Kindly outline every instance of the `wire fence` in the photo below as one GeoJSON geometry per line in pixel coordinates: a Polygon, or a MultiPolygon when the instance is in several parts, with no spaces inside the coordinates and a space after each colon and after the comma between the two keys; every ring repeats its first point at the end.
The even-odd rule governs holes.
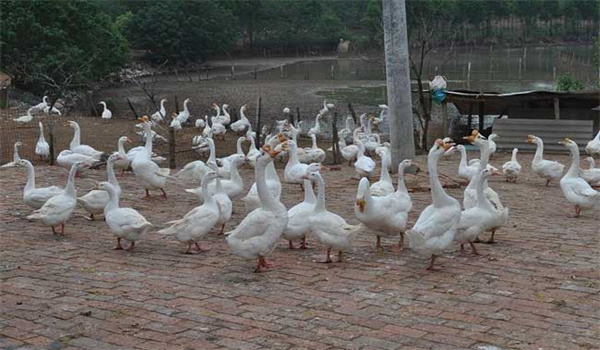
{"type": "MultiPolygon", "coordinates": [[[[71,115],[64,117],[41,115],[36,116],[28,123],[18,123],[14,119],[26,114],[26,109],[12,108],[0,111],[0,164],[5,164],[13,160],[13,146],[15,142],[20,141],[24,144],[19,150],[20,157],[31,161],[35,164],[48,164],[50,160],[43,160],[35,154],[35,147],[40,136],[39,121],[43,126],[45,140],[53,145],[54,160],[62,150],[68,150],[75,131],[64,124],[69,120],[74,120],[80,125],[81,133],[81,142],[103,152],[110,153],[117,151],[117,142],[119,137],[126,136],[133,140],[135,145],[142,145],[141,128],[134,126],[140,122],[129,119],[114,118],[106,122],[98,117],[86,117],[78,115],[71,115]]],[[[154,152],[167,159],[162,165],[180,167],[191,161],[206,158],[206,154],[201,154],[193,148],[192,139],[202,133],[202,128],[195,128],[195,119],[190,119],[182,129],[171,133],[167,123],[159,124],[153,129],[159,135],[155,140],[153,147],[154,152]],[[172,137],[174,142],[169,142],[172,137]]],[[[228,129],[224,140],[215,140],[218,157],[228,155],[236,152],[236,140],[241,136],[228,129]]],[[[318,110],[304,111],[296,109],[291,117],[297,125],[299,120],[302,121],[301,128],[304,134],[314,127],[318,110]],[[298,121],[298,111],[301,115],[298,121]]],[[[321,133],[318,139],[325,144],[319,146],[323,148],[328,147],[332,138],[332,130],[333,114],[320,121],[321,133]]],[[[352,117],[349,110],[344,113],[336,111],[338,115],[337,122],[337,131],[346,127],[346,117],[352,117]]],[[[261,115],[261,126],[266,125],[269,132],[274,127],[276,118],[271,117],[264,121],[261,115]]],[[[258,119],[254,116],[248,116],[255,132],[258,126],[258,119]]],[[[300,143],[305,146],[310,144],[309,139],[301,135],[300,143]]],[[[242,148],[247,151],[249,144],[245,141],[242,148]]],[[[387,130],[387,123],[378,126],[387,130]]]]}

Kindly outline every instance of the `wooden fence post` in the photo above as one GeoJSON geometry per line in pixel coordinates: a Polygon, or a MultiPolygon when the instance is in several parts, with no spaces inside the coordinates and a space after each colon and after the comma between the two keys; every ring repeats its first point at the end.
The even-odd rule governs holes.
{"type": "Polygon", "coordinates": [[[339,157],[340,153],[339,144],[339,137],[337,127],[338,115],[337,111],[334,111],[334,115],[332,125],[332,139],[333,145],[332,143],[333,157],[333,164],[337,165],[341,163],[339,157]]]}
{"type": "Polygon", "coordinates": [[[261,124],[261,110],[262,98],[260,97],[259,96],[258,100],[257,117],[256,115],[257,123],[256,121],[257,127],[256,133],[257,135],[256,139],[257,143],[257,148],[261,149],[261,139],[262,135],[261,124]]]}
{"type": "Polygon", "coordinates": [[[300,108],[298,106],[296,109],[297,114],[296,117],[296,122],[295,127],[296,125],[296,128],[301,120],[300,108]]]}
{"type": "Polygon", "coordinates": [[[350,112],[354,122],[355,126],[358,126],[358,120],[354,109],[352,105],[352,103],[348,103],[348,108],[350,112]]]}
{"type": "Polygon", "coordinates": [[[55,163],[55,150],[54,129],[54,122],[52,121],[48,123],[49,137],[49,147],[50,165],[54,165],[55,163]]]}
{"type": "MultiPolygon", "coordinates": [[[[175,169],[177,165],[176,164],[176,145],[175,132],[174,128],[170,127],[169,128],[169,166],[171,169],[175,169]]],[[[148,135],[148,137],[153,137],[150,135],[148,135]]]]}

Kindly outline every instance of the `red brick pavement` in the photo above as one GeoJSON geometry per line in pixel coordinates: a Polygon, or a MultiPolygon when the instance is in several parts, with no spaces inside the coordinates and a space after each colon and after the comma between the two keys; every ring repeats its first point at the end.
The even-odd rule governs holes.
{"type": "MultiPolygon", "coordinates": [[[[191,256],[182,254],[184,247],[167,237],[152,234],[131,253],[112,250],[116,241],[102,221],[89,223],[79,208],[66,226],[66,237],[52,236],[50,229],[24,219],[30,211],[21,201],[21,190],[25,180],[24,170],[14,169],[1,172],[0,233],[0,349],[350,349],[589,349],[600,347],[599,213],[587,211],[578,220],[566,217],[572,212],[556,183],[548,187],[529,172],[530,155],[520,155],[525,171],[516,185],[496,179],[491,183],[510,210],[510,224],[497,233],[498,245],[480,245],[481,257],[459,255],[456,246],[440,259],[445,268],[438,272],[425,272],[426,261],[410,251],[375,253],[373,235],[362,233],[343,264],[322,265],[323,251],[313,240],[311,251],[288,251],[284,241],[274,253],[275,269],[263,274],[252,274],[253,262],[245,262],[229,254],[222,237],[211,234],[204,243],[212,250],[191,256]]],[[[135,207],[156,225],[180,217],[196,204],[195,199],[181,190],[184,186],[169,184],[169,199],[144,202],[131,174],[120,178],[124,192],[122,204],[135,207]]],[[[344,167],[342,171],[325,171],[329,209],[354,222],[352,205],[357,181],[350,179],[351,169],[344,167]]],[[[66,171],[44,166],[38,170],[38,184],[65,183],[66,171]]],[[[410,216],[411,224],[429,201],[429,193],[413,193],[414,209],[410,216]]],[[[104,175],[102,171],[93,171],[76,183],[81,193],[104,175]]],[[[284,186],[283,200],[288,207],[302,199],[297,187],[284,186]]],[[[230,229],[243,218],[244,206],[237,202],[230,229]]],[[[441,170],[454,175],[457,160],[443,160],[441,170]]],[[[492,162],[500,167],[508,156],[500,156],[492,162]]],[[[462,199],[462,189],[450,189],[451,194],[462,199]]],[[[566,156],[549,156],[567,163],[566,156]]],[[[251,170],[244,170],[244,179],[250,179],[251,170]]]]}

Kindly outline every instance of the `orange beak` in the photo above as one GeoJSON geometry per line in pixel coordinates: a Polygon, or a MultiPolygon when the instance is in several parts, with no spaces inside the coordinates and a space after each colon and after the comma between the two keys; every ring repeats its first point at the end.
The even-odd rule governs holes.
{"type": "Polygon", "coordinates": [[[526,141],[528,143],[533,143],[534,135],[528,135],[526,141]]]}
{"type": "Polygon", "coordinates": [[[356,205],[358,205],[360,212],[363,213],[365,209],[366,203],[367,202],[363,199],[359,199],[356,201],[356,205]]]}
{"type": "Polygon", "coordinates": [[[473,130],[471,135],[469,136],[463,137],[463,139],[471,143],[476,139],[479,134],[478,130],[473,130]]]}
{"type": "Polygon", "coordinates": [[[139,118],[138,119],[138,120],[144,122],[148,122],[148,120],[149,120],[147,116],[143,116],[139,118]]]}

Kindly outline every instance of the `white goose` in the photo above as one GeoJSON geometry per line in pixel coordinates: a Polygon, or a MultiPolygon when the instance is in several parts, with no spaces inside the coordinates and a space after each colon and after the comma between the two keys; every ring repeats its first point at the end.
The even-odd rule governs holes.
{"type": "Polygon", "coordinates": [[[119,194],[113,185],[107,182],[103,182],[98,185],[98,189],[106,191],[109,197],[109,201],[104,209],[104,215],[106,223],[117,238],[117,245],[115,250],[122,250],[121,240],[126,240],[131,242],[129,247],[125,250],[130,251],[134,250],[135,242],[141,240],[145,236],[148,229],[154,225],[149,222],[137,211],[131,208],[121,208],[119,205],[119,194]]]}
{"type": "Polygon", "coordinates": [[[594,139],[588,142],[585,149],[587,153],[591,156],[595,156],[600,155],[600,132],[599,130],[594,139]]]}
{"type": "MultiPolygon", "coordinates": [[[[356,144],[352,144],[341,148],[339,153],[341,153],[343,158],[347,161],[349,166],[355,161],[356,161],[358,153],[358,147],[356,144]]],[[[360,128],[356,128],[353,133],[353,142],[357,143],[358,139],[358,133],[360,132],[360,128]]]]}
{"type": "Polygon", "coordinates": [[[172,119],[169,127],[176,131],[180,130],[182,129],[182,125],[177,116],[174,112],[172,115],[172,119]]]}
{"type": "Polygon", "coordinates": [[[263,268],[268,268],[269,266],[266,259],[274,249],[288,223],[288,213],[284,205],[279,201],[278,196],[273,196],[267,184],[266,173],[268,165],[272,165],[273,158],[279,153],[266,145],[257,160],[255,169],[256,185],[259,201],[259,206],[248,214],[234,230],[226,233],[228,246],[233,253],[245,259],[257,259],[258,263],[255,272],[261,272],[263,268]]]}
{"type": "Polygon", "coordinates": [[[322,116],[323,115],[319,114],[316,117],[314,127],[310,128],[309,130],[309,134],[311,133],[317,135],[318,135],[321,133],[320,120],[322,116]]]}
{"type": "MultiPolygon", "coordinates": [[[[91,165],[99,161],[96,159],[80,153],[73,152],[69,150],[64,150],[59,153],[56,160],[58,165],[66,169],[71,169],[75,163],[86,163],[87,165],[91,165]]],[[[83,167],[80,171],[83,171],[83,167]]]]}
{"type": "Polygon", "coordinates": [[[582,169],[581,172],[581,177],[591,185],[596,186],[600,185],[600,168],[596,168],[594,158],[590,157],[587,157],[586,160],[589,164],[589,168],[587,169],[582,169]]]}
{"type": "Polygon", "coordinates": [[[2,166],[2,168],[6,168],[16,166],[18,161],[21,160],[19,153],[19,147],[23,146],[24,144],[20,141],[18,141],[14,143],[13,148],[13,161],[6,164],[2,166]]]}
{"type": "MultiPolygon", "coordinates": [[[[216,122],[225,126],[229,125],[231,121],[231,118],[229,113],[227,110],[229,106],[227,104],[223,104],[221,108],[221,109],[223,113],[221,116],[220,111],[216,117],[213,117],[213,123],[216,122]]],[[[218,104],[217,107],[218,109],[218,104]]]]}
{"type": "MultiPolygon", "coordinates": [[[[312,187],[312,183],[305,178],[303,183],[304,193],[304,201],[296,205],[288,210],[288,215],[289,219],[286,228],[283,233],[282,238],[288,241],[289,245],[289,249],[294,249],[293,241],[301,240],[301,249],[307,249],[306,240],[307,240],[307,236],[310,232],[310,223],[307,219],[314,210],[314,207],[316,203],[316,198],[312,187]]],[[[320,169],[320,165],[317,163],[312,163],[307,169],[307,174],[321,170],[320,169]]]]}
{"type": "Polygon", "coordinates": [[[190,116],[190,112],[188,108],[188,103],[190,102],[189,98],[184,100],[183,106],[183,110],[179,112],[175,119],[176,119],[180,126],[186,123],[188,119],[190,116]]]}
{"type": "Polygon", "coordinates": [[[497,217],[495,208],[487,198],[484,192],[484,183],[493,172],[488,169],[484,169],[476,177],[477,206],[464,210],[461,214],[460,220],[458,224],[458,230],[453,240],[460,244],[460,251],[464,252],[464,244],[470,244],[473,254],[478,255],[478,253],[474,243],[479,235],[489,230],[497,224],[495,222],[497,217]]]}
{"type": "Polygon", "coordinates": [[[404,183],[404,171],[413,164],[411,160],[403,160],[398,167],[398,187],[396,191],[385,196],[377,197],[371,195],[372,189],[369,188],[369,180],[363,177],[359,184],[354,208],[354,212],[357,219],[363,224],[374,231],[377,238],[376,249],[384,250],[381,244],[381,236],[395,236],[400,235],[399,246],[402,251],[404,243],[404,234],[406,229],[408,214],[412,208],[412,201],[404,183]]]}
{"type": "Polygon", "coordinates": [[[242,144],[246,139],[246,137],[239,137],[237,141],[236,142],[236,153],[234,153],[226,157],[221,158],[217,159],[217,163],[221,165],[226,172],[230,172],[229,171],[231,165],[231,161],[235,158],[240,155],[244,157],[245,159],[245,155],[242,148],[242,144]]]}
{"type": "Polygon", "coordinates": [[[368,178],[373,175],[376,167],[376,165],[372,158],[365,155],[365,147],[363,141],[357,140],[358,151],[357,155],[357,159],[354,165],[356,171],[360,177],[366,177],[368,178]]]}
{"type": "Polygon", "coordinates": [[[324,180],[319,172],[313,172],[305,176],[308,179],[317,183],[318,188],[317,201],[312,212],[307,218],[309,222],[311,235],[313,235],[327,248],[326,259],[323,263],[331,263],[331,250],[338,250],[338,262],[342,262],[342,256],[343,252],[351,249],[354,240],[357,234],[363,226],[361,224],[357,225],[350,225],[340,216],[330,212],[326,209],[325,200],[325,184],[324,180]]]}
{"type": "MultiPolygon", "coordinates": [[[[281,191],[281,184],[276,170],[273,162],[269,162],[266,166],[266,171],[265,180],[267,189],[272,197],[278,200],[280,199],[281,191]]],[[[260,206],[260,197],[258,191],[258,185],[256,181],[250,189],[247,194],[242,200],[248,213],[252,211],[260,206]]],[[[268,148],[270,152],[275,156],[280,152],[277,150],[272,150],[268,148]]],[[[267,144],[265,147],[269,147],[267,144]]],[[[260,157],[256,159],[258,160],[260,157]]]]}
{"type": "Polygon", "coordinates": [[[257,148],[256,146],[255,139],[252,135],[248,135],[246,136],[250,144],[249,149],[247,154],[246,156],[250,164],[253,168],[255,168],[256,160],[260,154],[260,152],[257,148]]]}
{"type": "Polygon", "coordinates": [[[332,103],[327,103],[327,102],[325,99],[323,103],[323,108],[319,111],[318,115],[323,116],[325,116],[330,113],[333,108],[335,108],[335,105],[332,103]]]}
{"type": "Polygon", "coordinates": [[[226,129],[225,125],[222,124],[216,120],[216,117],[212,117],[212,121],[211,119],[212,124],[211,128],[212,132],[212,135],[216,136],[220,136],[221,140],[225,140],[226,129]]]}
{"type": "Polygon", "coordinates": [[[12,120],[20,124],[25,124],[33,120],[34,116],[32,114],[33,109],[34,111],[34,107],[27,109],[27,114],[23,116],[17,117],[19,118],[15,118],[12,120]]]}
{"type": "Polygon", "coordinates": [[[43,112],[47,114],[52,114],[50,113],[57,114],[61,117],[61,113],[54,105],[50,111],[50,104],[48,101],[48,96],[44,96],[43,99],[43,104],[45,104],[45,106],[43,108],[43,112]]]}
{"type": "Polygon", "coordinates": [[[81,131],[80,127],[78,123],[74,121],[68,121],[65,126],[69,126],[74,129],[74,133],[72,141],[70,142],[69,149],[72,152],[84,155],[92,158],[98,160],[100,160],[103,154],[103,152],[97,150],[90,146],[86,145],[82,145],[80,141],[81,139],[81,131]]]}
{"type": "Polygon", "coordinates": [[[39,126],[40,134],[37,143],[36,142],[35,153],[42,159],[48,159],[50,154],[50,150],[48,142],[45,139],[44,135],[43,122],[38,122],[39,126]]]}
{"type": "Polygon", "coordinates": [[[150,118],[156,123],[161,122],[166,118],[167,112],[164,104],[168,100],[163,98],[160,102],[160,109],[153,114],[152,114],[150,118]]]}
{"type": "Polygon", "coordinates": [[[551,161],[543,159],[543,151],[544,147],[542,139],[533,135],[528,135],[526,142],[529,143],[536,144],[537,146],[536,152],[534,158],[532,162],[532,170],[539,176],[546,179],[546,186],[548,186],[551,180],[556,180],[560,178],[564,170],[564,165],[561,164],[555,161],[551,161]]]}
{"type": "Polygon", "coordinates": [[[380,113],[379,118],[373,118],[373,122],[375,125],[379,125],[381,123],[385,120],[389,113],[389,108],[388,106],[384,104],[380,104],[378,107],[381,109],[380,113]]]}
{"type": "MultiPolygon", "coordinates": [[[[234,155],[234,157],[231,161],[230,174],[230,178],[216,181],[209,184],[208,187],[212,194],[217,194],[217,183],[220,183],[224,193],[230,198],[235,198],[240,196],[243,192],[244,187],[243,180],[238,171],[238,169],[245,161],[245,157],[242,155],[234,155]]],[[[203,193],[201,185],[199,188],[193,189],[186,189],[185,192],[196,194],[201,201],[203,198],[203,193]]],[[[213,167],[208,167],[209,171],[214,171],[216,167],[212,166],[213,167]]]]}
{"type": "Polygon", "coordinates": [[[438,162],[441,155],[453,145],[438,138],[430,150],[428,156],[428,169],[433,203],[422,211],[417,221],[411,230],[407,232],[410,249],[415,250],[418,254],[432,258],[427,270],[434,269],[434,263],[436,258],[445,250],[451,246],[457,231],[459,222],[461,215],[461,207],[458,201],[445,192],[438,178],[438,162]]]}
{"type": "Polygon", "coordinates": [[[497,149],[497,146],[494,140],[500,137],[497,134],[493,133],[488,136],[489,147],[490,149],[490,156],[493,156],[497,149]]]}
{"type": "Polygon", "coordinates": [[[466,149],[463,145],[457,145],[453,147],[453,148],[459,151],[461,156],[458,172],[458,176],[464,180],[471,181],[473,177],[477,174],[479,166],[478,165],[478,161],[472,164],[468,164],[468,158],[467,154],[466,149]]]}
{"type": "Polygon", "coordinates": [[[505,177],[507,182],[511,182],[516,183],[519,174],[521,170],[521,165],[518,163],[517,158],[518,148],[514,148],[512,152],[511,160],[505,163],[502,168],[503,169],[503,173],[505,177]]]}
{"type": "Polygon", "coordinates": [[[130,161],[124,147],[125,142],[129,143],[133,142],[126,136],[122,136],[118,139],[117,152],[112,153],[120,155],[114,163],[114,169],[119,169],[124,173],[130,166],[130,161]]]}
{"type": "Polygon", "coordinates": [[[309,136],[312,140],[312,146],[308,149],[305,150],[308,161],[312,163],[322,163],[326,158],[326,152],[322,149],[318,147],[317,143],[317,139],[315,134],[309,132],[309,136]]]}
{"type": "MultiPolygon", "coordinates": [[[[109,193],[103,190],[92,190],[83,196],[77,198],[77,203],[82,204],[83,208],[91,215],[85,219],[92,221],[95,220],[94,215],[98,215],[103,213],[105,208],[109,201],[109,193]]],[[[113,187],[118,197],[121,195],[121,188],[116,178],[114,171],[114,163],[122,158],[117,154],[112,154],[107,161],[107,180],[113,187]]]]}
{"type": "Polygon", "coordinates": [[[570,169],[560,181],[560,186],[567,200],[575,206],[575,217],[579,216],[582,209],[590,209],[600,205],[600,193],[592,188],[585,180],[580,177],[580,168],[579,149],[577,144],[573,141],[567,138],[566,138],[559,142],[559,143],[567,147],[571,153],[572,161],[570,169]]]}
{"type": "Polygon", "coordinates": [[[301,184],[304,182],[303,178],[309,165],[308,164],[300,163],[298,159],[298,149],[296,144],[292,139],[282,144],[282,149],[288,148],[289,158],[284,170],[284,181],[287,183],[297,184],[301,184]]]}
{"type": "Polygon", "coordinates": [[[103,106],[103,111],[101,116],[103,120],[110,120],[112,117],[112,113],[107,107],[107,106],[106,102],[102,101],[98,104],[102,104],[103,106]]]}
{"type": "Polygon", "coordinates": [[[217,178],[213,183],[215,184],[214,189],[209,189],[209,191],[212,191],[214,198],[218,205],[219,209],[219,219],[216,224],[217,228],[219,225],[221,228],[219,234],[224,234],[224,230],[226,223],[231,219],[233,209],[232,202],[228,194],[225,190],[222,185],[221,179],[217,178]]]}
{"type": "Polygon", "coordinates": [[[240,119],[230,125],[231,130],[239,134],[244,133],[250,126],[250,122],[246,116],[245,115],[246,105],[244,105],[239,109],[240,119]]]}
{"type": "Polygon", "coordinates": [[[340,139],[346,141],[346,140],[349,136],[353,134],[353,130],[354,130],[352,126],[353,124],[353,118],[350,116],[348,116],[345,121],[345,128],[342,129],[338,132],[340,139]]]}
{"type": "MultiPolygon", "coordinates": [[[[389,159],[386,154],[383,153],[381,157],[382,159],[382,163],[380,180],[371,185],[369,189],[371,195],[376,196],[385,196],[394,192],[394,187],[389,172],[390,163],[389,165],[389,159]]],[[[382,151],[386,153],[388,152],[382,151]]]]}
{"type": "Polygon", "coordinates": [[[219,177],[215,171],[211,171],[206,174],[202,180],[203,197],[204,201],[202,205],[195,208],[190,211],[181,219],[169,222],[170,227],[161,230],[157,233],[167,235],[174,235],[179,242],[189,245],[185,254],[191,254],[191,248],[193,243],[199,252],[202,250],[197,241],[205,236],[218,222],[220,218],[220,213],[219,206],[212,194],[208,189],[209,183],[219,177]]]}
{"type": "Polygon", "coordinates": [[[202,137],[207,138],[212,138],[213,134],[212,128],[211,127],[208,121],[209,116],[205,116],[205,125],[202,133],[202,137]]]}
{"type": "Polygon", "coordinates": [[[26,168],[27,172],[27,181],[23,191],[23,200],[25,204],[35,209],[40,209],[45,204],[47,200],[63,192],[63,188],[55,186],[44,187],[36,188],[35,175],[35,170],[32,164],[28,160],[20,159],[15,165],[26,168]]]}
{"type": "Polygon", "coordinates": [[[64,191],[53,197],[47,200],[41,208],[36,210],[26,218],[29,220],[41,220],[47,226],[51,226],[53,233],[56,235],[55,226],[61,225],[61,230],[60,234],[64,235],[64,229],[65,223],[71,215],[76,205],[76,194],[74,182],[74,178],[77,171],[84,166],[82,163],[75,163],[71,168],[69,174],[67,184],[64,191]]]}
{"type": "MultiPolygon", "coordinates": [[[[167,177],[170,173],[170,168],[161,168],[151,159],[152,155],[152,141],[151,137],[147,137],[145,147],[136,153],[131,162],[131,166],[136,178],[145,190],[146,194],[142,199],[149,199],[150,197],[149,190],[153,190],[160,189],[163,195],[163,198],[167,199],[167,195],[164,189],[166,183],[167,177]]],[[[148,117],[144,117],[140,120],[148,125],[148,117]]]]}

